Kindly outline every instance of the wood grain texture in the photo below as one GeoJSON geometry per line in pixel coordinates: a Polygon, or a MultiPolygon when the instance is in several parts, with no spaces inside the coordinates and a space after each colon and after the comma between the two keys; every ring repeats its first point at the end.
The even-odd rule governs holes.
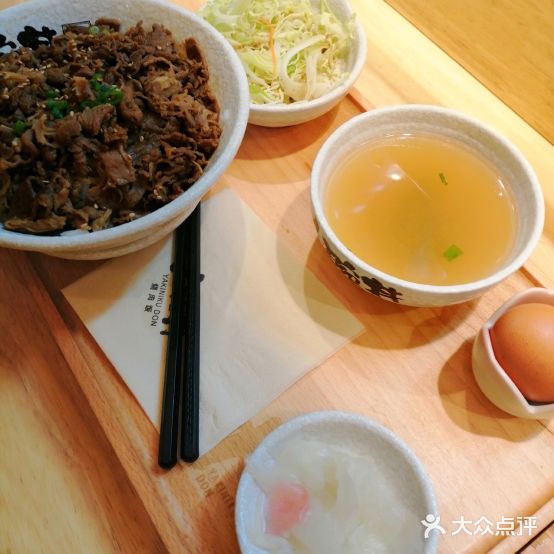
{"type": "MultiPolygon", "coordinates": [[[[180,465],[168,473],[156,467],[157,433],[120,378],[60,293],[60,289],[102,262],[76,262],[0,250],[1,303],[0,334],[0,552],[96,552],[159,552],[222,554],[238,552],[233,523],[234,496],[244,459],[270,430],[292,417],[312,410],[339,409],[359,412],[388,426],[410,445],[426,467],[435,485],[443,525],[453,532],[453,522],[461,516],[474,521],[484,515],[490,520],[536,514],[554,495],[554,423],[514,419],[494,407],[479,391],[470,369],[471,342],[481,325],[505,299],[537,282],[554,288],[554,148],[465,70],[382,0],[353,0],[353,5],[368,35],[368,61],[352,95],[324,117],[296,128],[271,129],[249,126],[236,158],[214,190],[230,186],[363,323],[366,332],[300,381],[192,466],[180,465]],[[461,109],[495,126],[519,146],[538,172],[547,198],[547,226],[540,245],[524,269],[476,301],[442,309],[417,309],[388,304],[361,291],[339,273],[315,239],[308,194],[310,168],[318,148],[334,128],[365,109],[401,102],[426,102],[461,109]],[[19,480],[20,474],[40,475],[37,488],[19,480]],[[39,452],[44,474],[39,474],[33,452],[39,452]]],[[[458,534],[442,537],[440,553],[482,553],[494,548],[502,537],[458,534]]]]}
{"type": "Polygon", "coordinates": [[[157,553],[166,551],[155,528],[143,507],[80,389],[67,362],[54,341],[48,323],[41,317],[31,291],[42,286],[36,279],[25,254],[0,249],[0,415],[0,553],[49,553],[134,552],[139,551],[157,553]]]}
{"type": "Polygon", "coordinates": [[[551,500],[544,505],[533,515],[539,523],[533,537],[531,539],[524,533],[515,533],[499,543],[489,554],[512,554],[515,552],[525,554],[549,554],[554,552],[554,497],[551,500]]]}
{"type": "Polygon", "coordinates": [[[546,529],[529,544],[522,549],[521,554],[548,554],[554,552],[554,520],[547,529],[546,529]]]}
{"type": "Polygon", "coordinates": [[[553,93],[554,73],[554,0],[512,0],[508,2],[485,0],[468,0],[463,3],[463,8],[458,0],[386,0],[390,4],[441,48],[450,55],[554,145],[554,97],[553,93]]]}

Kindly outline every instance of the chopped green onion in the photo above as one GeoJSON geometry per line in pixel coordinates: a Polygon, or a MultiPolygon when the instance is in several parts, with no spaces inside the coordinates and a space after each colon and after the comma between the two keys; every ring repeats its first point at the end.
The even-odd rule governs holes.
{"type": "Polygon", "coordinates": [[[29,125],[24,120],[18,119],[14,124],[12,128],[14,133],[17,137],[20,137],[25,131],[28,127],[29,125]]]}
{"type": "Polygon", "coordinates": [[[95,36],[99,34],[100,30],[100,29],[98,26],[94,25],[89,27],[89,34],[90,34],[95,36]]]}
{"type": "Polygon", "coordinates": [[[113,105],[118,105],[121,101],[123,98],[123,91],[114,86],[112,90],[109,92],[108,97],[108,102],[113,105]]]}
{"type": "Polygon", "coordinates": [[[119,104],[123,97],[123,92],[119,88],[114,85],[109,86],[105,85],[96,93],[96,103],[99,104],[110,103],[114,105],[119,104]]]}
{"type": "Polygon", "coordinates": [[[60,91],[54,88],[50,88],[47,92],[47,98],[51,99],[58,98],[60,91]]]}
{"type": "Polygon", "coordinates": [[[102,82],[103,78],[103,73],[94,73],[90,81],[91,85],[95,92],[95,100],[86,100],[80,103],[81,109],[90,108],[99,105],[108,103],[114,105],[116,105],[120,103],[123,97],[123,92],[115,85],[109,85],[102,82]]]}
{"type": "Polygon", "coordinates": [[[448,183],[443,173],[439,173],[439,176],[441,181],[444,186],[448,185],[448,183]]]}
{"type": "Polygon", "coordinates": [[[452,244],[443,252],[443,256],[449,261],[452,261],[463,253],[463,252],[457,245],[453,244],[452,244]]]}
{"type": "Polygon", "coordinates": [[[52,99],[46,100],[46,106],[52,114],[56,119],[60,119],[64,117],[68,107],[68,104],[66,100],[52,99]]]}
{"type": "Polygon", "coordinates": [[[82,101],[79,106],[81,110],[83,110],[87,108],[91,108],[97,105],[96,101],[88,100],[84,100],[86,101],[82,101]]]}
{"type": "Polygon", "coordinates": [[[100,87],[102,84],[101,82],[104,76],[100,73],[94,73],[91,79],[91,86],[92,86],[94,90],[98,91],[100,87]]]}

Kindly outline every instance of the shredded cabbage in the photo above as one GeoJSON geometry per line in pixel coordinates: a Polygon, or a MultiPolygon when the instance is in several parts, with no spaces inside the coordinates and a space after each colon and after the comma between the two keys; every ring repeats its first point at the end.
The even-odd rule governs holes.
{"type": "Polygon", "coordinates": [[[209,0],[198,13],[226,37],[237,52],[244,66],[249,81],[251,101],[256,104],[277,103],[287,103],[321,97],[347,78],[347,58],[353,36],[353,17],[344,24],[330,10],[325,0],[209,0]]]}

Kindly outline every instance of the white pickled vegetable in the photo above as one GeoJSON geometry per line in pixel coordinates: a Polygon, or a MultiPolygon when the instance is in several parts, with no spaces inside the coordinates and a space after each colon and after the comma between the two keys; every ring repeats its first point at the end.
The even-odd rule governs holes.
{"type": "Polygon", "coordinates": [[[255,528],[249,533],[250,541],[272,554],[392,554],[408,554],[412,546],[403,538],[420,529],[419,519],[406,508],[394,487],[388,487],[384,476],[368,458],[354,454],[345,448],[312,439],[296,438],[286,444],[278,454],[273,457],[267,455],[256,463],[248,462],[247,469],[266,496],[262,525],[265,529],[255,528]],[[291,520],[282,511],[285,505],[272,506],[270,499],[275,487],[284,486],[304,487],[308,495],[308,509],[293,515],[294,524],[280,535],[273,535],[267,531],[275,521],[291,520]]]}

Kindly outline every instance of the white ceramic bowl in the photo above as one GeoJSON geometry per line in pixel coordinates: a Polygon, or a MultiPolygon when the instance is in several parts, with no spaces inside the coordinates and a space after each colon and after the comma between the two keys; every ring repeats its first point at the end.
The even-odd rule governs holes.
{"type": "MultiPolygon", "coordinates": [[[[294,125],[306,122],[316,118],[329,111],[343,99],[354,84],[362,70],[366,59],[367,46],[364,32],[360,23],[355,20],[353,40],[347,63],[349,73],[346,79],[334,89],[321,97],[311,100],[294,102],[290,104],[250,104],[249,123],[267,127],[282,127],[294,125]]],[[[352,15],[352,10],[347,0],[327,0],[328,8],[342,21],[347,21],[352,15]]]]}
{"type": "Polygon", "coordinates": [[[482,294],[520,268],[531,253],[541,235],[544,223],[544,202],[540,185],[532,168],[516,147],[497,132],[474,118],[446,108],[424,105],[399,105],[370,111],[355,117],[340,126],[325,142],[318,153],[312,168],[311,183],[311,202],[319,238],[334,262],[343,273],[363,289],[389,301],[415,306],[441,306],[463,302],[482,294]],[[351,152],[367,141],[380,138],[386,135],[417,131],[456,140],[479,152],[500,170],[505,177],[517,209],[518,223],[518,232],[513,250],[499,269],[492,274],[480,280],[458,285],[440,286],[420,284],[404,280],[379,270],[355,255],[341,242],[329,224],[324,214],[323,199],[330,176],[339,163],[351,152]]]}
{"type": "Polygon", "coordinates": [[[169,3],[156,0],[140,0],[113,2],[109,0],[98,0],[89,2],[60,0],[32,0],[0,12],[0,29],[7,39],[17,43],[17,35],[27,24],[39,29],[44,25],[61,33],[62,24],[96,19],[102,16],[118,19],[124,29],[142,20],[146,28],[153,23],[160,23],[170,30],[177,39],[192,37],[197,40],[205,57],[210,73],[210,85],[221,107],[220,120],[223,130],[220,143],[201,178],[178,198],[156,211],[134,221],[113,228],[90,233],[72,233],[66,236],[36,236],[17,233],[0,228],[0,246],[17,249],[36,251],[64,258],[81,259],[99,259],[122,255],[148,246],[171,232],[190,214],[202,197],[223,173],[234,157],[242,141],[249,113],[249,97],[248,86],[242,65],[236,54],[224,38],[202,19],[189,11],[169,3]]]}
{"type": "Polygon", "coordinates": [[[516,305],[527,303],[542,303],[554,306],[554,291],[543,288],[532,288],[517,294],[501,306],[487,321],[475,339],[472,354],[472,365],[475,378],[480,388],[490,401],[503,410],[518,417],[534,419],[546,419],[554,417],[554,403],[544,404],[529,403],[497,361],[492,346],[490,335],[490,331],[497,321],[507,310],[516,305]]]}
{"type": "MultiPolygon", "coordinates": [[[[286,442],[299,435],[348,448],[356,455],[367,457],[368,461],[385,480],[387,486],[393,489],[405,508],[416,517],[415,526],[410,530],[414,535],[401,537],[412,547],[411,554],[436,552],[438,540],[438,532],[430,532],[428,539],[424,538],[424,528],[420,522],[430,514],[436,516],[437,507],[432,484],[420,462],[404,442],[388,429],[373,421],[357,414],[334,411],[309,413],[291,420],[277,428],[262,441],[251,456],[250,461],[254,462],[263,460],[279,451],[286,442]]],[[[235,510],[236,530],[242,554],[266,554],[266,550],[262,550],[251,542],[248,531],[260,521],[260,511],[264,504],[264,495],[246,468],[242,473],[237,492],[235,510]]]]}

